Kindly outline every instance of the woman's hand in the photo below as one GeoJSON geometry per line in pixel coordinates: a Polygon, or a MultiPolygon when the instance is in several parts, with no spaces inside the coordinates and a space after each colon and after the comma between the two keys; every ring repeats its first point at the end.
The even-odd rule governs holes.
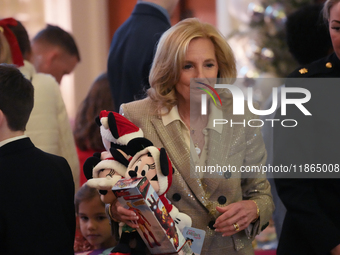
{"type": "Polygon", "coordinates": [[[112,219],[119,222],[123,222],[129,226],[133,228],[138,228],[139,226],[137,223],[138,217],[134,212],[123,207],[118,200],[117,198],[110,206],[111,214],[112,219]]]}
{"type": "Polygon", "coordinates": [[[216,207],[218,212],[223,213],[216,220],[214,225],[216,232],[221,232],[223,236],[230,236],[238,232],[247,228],[251,222],[258,218],[257,213],[257,207],[254,201],[248,200],[244,200],[242,201],[236,202],[224,207],[216,207]]]}

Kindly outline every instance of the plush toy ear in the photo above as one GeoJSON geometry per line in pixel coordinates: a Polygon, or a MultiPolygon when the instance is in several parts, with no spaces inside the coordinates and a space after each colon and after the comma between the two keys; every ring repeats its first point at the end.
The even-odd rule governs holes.
{"type": "Polygon", "coordinates": [[[101,157],[101,153],[99,152],[94,152],[93,155],[93,157],[96,157],[100,159],[101,157]]]}
{"type": "Polygon", "coordinates": [[[168,176],[171,170],[170,167],[172,168],[169,161],[168,157],[164,148],[161,148],[160,151],[160,163],[161,171],[164,176],[168,176]]]}
{"type": "Polygon", "coordinates": [[[118,139],[119,137],[116,121],[113,113],[111,111],[108,115],[108,125],[112,135],[113,135],[114,138],[118,139]]]}
{"type": "Polygon", "coordinates": [[[110,152],[114,159],[126,167],[128,166],[129,162],[123,155],[123,154],[116,149],[111,147],[110,150],[110,152]]]}
{"type": "Polygon", "coordinates": [[[125,152],[125,153],[129,155],[129,153],[127,151],[127,145],[123,145],[116,143],[111,142],[111,147],[109,148],[119,149],[125,152]]]}
{"type": "Polygon", "coordinates": [[[95,119],[96,124],[100,127],[102,124],[100,121],[100,119],[98,115],[95,119]]]}
{"type": "Polygon", "coordinates": [[[87,159],[86,160],[83,166],[83,171],[86,178],[88,180],[93,178],[92,174],[93,170],[94,167],[101,161],[100,158],[96,157],[92,156],[94,157],[90,157],[87,159]]]}
{"type": "Polygon", "coordinates": [[[138,152],[146,148],[146,147],[153,146],[153,143],[149,140],[143,137],[138,137],[129,141],[127,145],[127,154],[131,156],[133,156],[138,152]]]}

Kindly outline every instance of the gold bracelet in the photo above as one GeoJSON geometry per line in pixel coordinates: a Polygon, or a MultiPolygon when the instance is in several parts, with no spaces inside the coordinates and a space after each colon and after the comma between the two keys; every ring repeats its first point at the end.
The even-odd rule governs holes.
{"type": "Polygon", "coordinates": [[[260,212],[257,202],[254,200],[250,200],[253,201],[255,203],[257,210],[257,218],[252,221],[252,223],[256,221],[259,217],[260,216],[260,212]]]}
{"type": "Polygon", "coordinates": [[[111,219],[116,222],[121,222],[119,221],[113,217],[111,211],[111,206],[113,205],[109,204],[109,206],[108,213],[111,219]]]}

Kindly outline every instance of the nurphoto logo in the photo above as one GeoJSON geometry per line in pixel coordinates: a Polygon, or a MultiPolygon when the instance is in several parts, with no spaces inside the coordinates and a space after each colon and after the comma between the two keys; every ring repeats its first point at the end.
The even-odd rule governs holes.
{"type": "MultiPolygon", "coordinates": [[[[304,88],[288,87],[283,87],[281,90],[281,103],[280,107],[281,111],[281,115],[285,116],[286,114],[287,105],[290,104],[294,105],[306,116],[310,116],[312,115],[306,108],[303,104],[307,103],[311,98],[311,92],[304,88]],[[305,97],[299,98],[287,98],[287,93],[298,93],[303,95],[305,97]]],[[[233,99],[233,115],[244,115],[245,97],[242,90],[238,87],[234,85],[226,84],[215,84],[215,88],[202,82],[197,82],[212,90],[219,100],[222,107],[222,102],[220,97],[217,92],[215,89],[221,89],[227,89],[231,92],[233,99]]],[[[276,87],[272,87],[272,104],[270,108],[271,109],[261,110],[255,108],[253,102],[253,88],[248,86],[247,91],[247,104],[250,112],[256,115],[263,116],[272,114],[278,107],[278,92],[276,87]]],[[[201,94],[201,115],[207,115],[207,98],[206,94],[201,94]]],[[[263,127],[264,121],[260,119],[253,119],[248,121],[248,126],[253,127],[263,127]],[[259,125],[255,125],[256,121],[259,125]]],[[[298,124],[296,120],[292,119],[285,119],[281,121],[282,126],[287,127],[294,127],[298,124]],[[287,122],[293,122],[293,125],[288,125],[287,122]]],[[[221,119],[214,119],[214,126],[218,124],[227,124],[229,120],[221,119]]],[[[211,92],[204,88],[196,87],[206,92],[213,100],[216,106],[217,105],[216,101],[211,92]]],[[[274,122],[280,119],[266,119],[264,120],[272,122],[272,126],[274,126],[274,122]]],[[[244,119],[244,122],[238,122],[233,124],[246,124],[244,119]]]]}
{"type": "MultiPolygon", "coordinates": [[[[202,115],[206,115],[207,113],[207,99],[206,94],[202,94],[202,98],[201,102],[202,106],[201,111],[202,115]]],[[[214,93],[217,97],[219,100],[221,106],[222,106],[222,102],[220,97],[216,90],[211,86],[202,82],[197,82],[197,83],[205,86],[210,89],[210,90],[214,92],[214,93]]],[[[196,88],[200,89],[206,92],[212,99],[213,100],[215,105],[217,105],[216,101],[214,97],[211,93],[211,92],[204,88],[198,87],[196,88]]]]}

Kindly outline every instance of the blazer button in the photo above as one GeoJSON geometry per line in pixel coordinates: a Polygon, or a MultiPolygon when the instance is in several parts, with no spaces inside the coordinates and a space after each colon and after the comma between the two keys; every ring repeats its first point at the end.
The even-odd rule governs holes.
{"type": "Polygon", "coordinates": [[[179,202],[177,201],[181,200],[181,195],[179,193],[175,193],[175,195],[174,193],[172,197],[174,201],[179,202]]]}
{"type": "Polygon", "coordinates": [[[221,196],[219,197],[218,198],[218,203],[221,204],[225,204],[227,200],[225,196],[221,196]]]}
{"type": "Polygon", "coordinates": [[[215,221],[213,220],[208,223],[208,227],[213,230],[216,228],[212,226],[215,224],[215,221]]]}
{"type": "Polygon", "coordinates": [[[228,179],[231,177],[231,172],[230,171],[226,171],[224,174],[224,176],[227,180],[228,179]]]}

